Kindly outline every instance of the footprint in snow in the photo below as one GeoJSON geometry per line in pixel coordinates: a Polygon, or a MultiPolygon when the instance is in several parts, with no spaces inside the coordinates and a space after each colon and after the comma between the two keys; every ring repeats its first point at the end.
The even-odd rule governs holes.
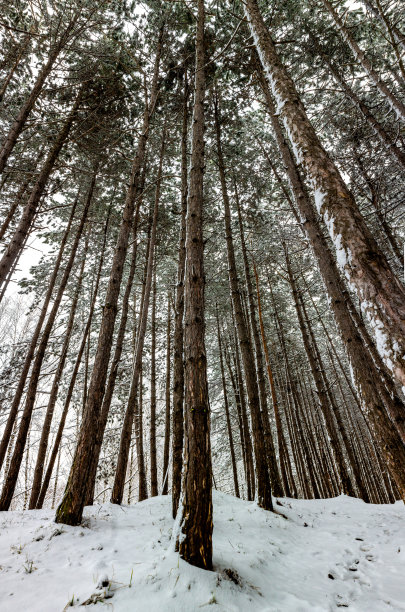
{"type": "Polygon", "coordinates": [[[337,594],[336,597],[336,606],[339,608],[348,608],[350,604],[348,599],[344,596],[337,594]]]}

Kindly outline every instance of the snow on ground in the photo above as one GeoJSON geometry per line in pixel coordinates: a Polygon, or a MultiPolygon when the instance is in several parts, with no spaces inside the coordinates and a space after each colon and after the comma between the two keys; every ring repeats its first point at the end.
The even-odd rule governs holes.
{"type": "Polygon", "coordinates": [[[263,511],[257,505],[214,491],[214,573],[188,566],[173,549],[170,497],[159,497],[131,506],[120,507],[109,504],[86,508],[83,526],[74,528],[54,524],[51,510],[0,513],[0,611],[5,612],[61,612],[86,602],[95,604],[91,609],[121,612],[221,612],[324,612],[347,608],[352,612],[405,611],[405,509],[401,501],[392,506],[374,506],[343,496],[330,500],[283,500],[274,507],[286,517],[263,511]]]}

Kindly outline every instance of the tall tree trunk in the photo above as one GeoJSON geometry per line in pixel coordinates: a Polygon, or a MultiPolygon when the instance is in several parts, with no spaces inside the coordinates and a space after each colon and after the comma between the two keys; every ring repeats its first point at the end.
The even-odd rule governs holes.
{"type": "Polygon", "coordinates": [[[142,366],[139,375],[139,399],[137,396],[134,406],[134,419],[135,439],[137,452],[138,472],[138,501],[144,501],[148,496],[144,449],[143,442],[143,377],[142,366]]]}
{"type": "Polygon", "coordinates": [[[60,447],[64,428],[69,408],[81,362],[90,330],[96,303],[104,259],[103,255],[100,259],[88,315],[82,338],[77,355],[69,385],[65,399],[63,408],[53,446],[39,496],[37,501],[36,508],[41,509],[48,489],[54,466],[57,456],[59,462],[60,454],[60,447]]]}
{"type": "Polygon", "coordinates": [[[218,101],[216,96],[215,101],[215,117],[218,163],[224,209],[224,215],[228,262],[228,270],[232,301],[236,321],[237,331],[243,362],[250,413],[252,421],[253,439],[256,467],[258,505],[268,510],[273,510],[270,479],[269,474],[262,416],[260,410],[259,392],[258,388],[254,356],[244,315],[237,273],[232,232],[230,206],[226,182],[221,140],[220,119],[218,109],[218,101]]]}
{"type": "Polygon", "coordinates": [[[251,499],[250,480],[250,476],[249,472],[250,466],[247,459],[247,455],[245,437],[242,414],[241,403],[238,386],[232,368],[229,353],[225,345],[224,352],[225,360],[231,381],[235,403],[237,411],[240,439],[244,468],[245,477],[248,499],[251,499]]]}
{"type": "Polygon", "coordinates": [[[225,414],[228,434],[230,448],[232,468],[233,473],[235,496],[240,498],[235,452],[234,447],[232,430],[229,411],[229,407],[226,383],[223,359],[222,345],[219,321],[218,310],[216,310],[217,326],[217,332],[220,362],[221,376],[223,392],[225,414]]]}
{"type": "MultiPolygon", "coordinates": [[[[136,267],[137,247],[137,232],[139,219],[141,200],[140,196],[137,202],[132,235],[133,237],[132,251],[129,271],[121,307],[121,315],[113,357],[108,377],[107,385],[100,412],[99,422],[97,426],[96,437],[91,458],[91,464],[87,486],[86,505],[92,505],[93,501],[98,463],[105,429],[112,400],[123,348],[128,316],[129,306],[129,299],[131,294],[136,267]]],[[[144,175],[141,180],[143,189],[144,175]]]]}
{"type": "Polygon", "coordinates": [[[237,339],[237,335],[235,321],[234,323],[234,351],[233,353],[234,365],[237,377],[237,383],[241,407],[243,427],[246,447],[247,462],[248,470],[248,500],[250,501],[254,499],[256,490],[255,485],[255,468],[253,456],[252,439],[247,412],[246,397],[239,350],[237,339]]]}
{"type": "MultiPolygon", "coordinates": [[[[120,444],[113,488],[111,498],[111,503],[121,504],[123,497],[133,422],[134,418],[134,411],[135,403],[138,392],[139,379],[142,363],[142,359],[148,316],[150,298],[153,280],[153,266],[155,258],[155,249],[158,214],[161,188],[162,174],[166,134],[166,128],[164,128],[162,138],[159,165],[156,186],[156,190],[151,230],[149,241],[145,286],[138,328],[131,386],[128,399],[121,435],[120,444]]],[[[157,473],[155,478],[151,477],[151,485],[154,480],[155,492],[157,496],[157,473]]]]}
{"type": "Polygon", "coordinates": [[[153,273],[152,305],[151,320],[151,357],[150,400],[150,467],[151,489],[151,497],[158,495],[157,462],[156,437],[156,264],[155,262],[153,273]]]}
{"type": "Polygon", "coordinates": [[[162,487],[162,495],[167,495],[169,477],[168,473],[169,467],[170,440],[171,402],[170,384],[171,382],[171,295],[169,291],[168,298],[167,325],[166,342],[166,371],[165,394],[165,426],[164,441],[163,464],[162,487]]]}
{"type": "Polygon", "coordinates": [[[91,460],[105,388],[117,309],[117,306],[130,233],[133,221],[135,203],[138,193],[141,170],[142,169],[149,132],[149,123],[154,110],[158,89],[158,80],[163,32],[163,27],[160,32],[158,45],[155,60],[153,80],[151,89],[150,102],[145,104],[145,110],[141,136],[139,138],[137,151],[132,168],[129,187],[127,192],[123,214],[112,264],[105,302],[94,363],[86,406],[83,417],[74,459],[63,499],[56,513],[56,522],[76,525],[80,523],[87,492],[88,480],[92,464],[91,460]]]}
{"type": "Polygon", "coordinates": [[[365,312],[371,324],[377,344],[386,364],[401,383],[405,386],[405,365],[403,357],[405,350],[405,290],[392,271],[385,256],[380,250],[361,215],[352,195],[347,188],[337,168],[321,144],[309,119],[293,82],[282,64],[259,9],[256,0],[246,0],[245,11],[265,73],[265,77],[272,89],[278,105],[277,111],[286,128],[298,161],[304,169],[313,186],[317,208],[324,219],[335,247],[339,265],[344,271],[351,285],[358,294],[365,312]]]}
{"type": "Polygon", "coordinates": [[[278,445],[280,465],[284,491],[288,497],[290,495],[285,463],[289,460],[279,412],[279,409],[277,395],[270,359],[266,335],[263,322],[260,291],[259,283],[259,279],[255,263],[253,260],[253,268],[255,277],[257,297],[259,322],[264,353],[273,406],[278,440],[278,445]]]}
{"type": "Polygon", "coordinates": [[[180,499],[182,466],[183,442],[184,365],[183,357],[184,341],[183,317],[184,313],[184,286],[186,223],[188,188],[187,165],[188,104],[189,92],[186,72],[184,85],[183,104],[183,114],[181,144],[181,216],[178,255],[177,283],[176,292],[173,349],[173,429],[172,452],[172,516],[176,517],[180,499]]]}
{"type": "Polygon", "coordinates": [[[75,317],[77,306],[82,285],[84,270],[85,258],[83,258],[80,272],[70,310],[68,322],[64,335],[64,339],[58,364],[53,380],[48,403],[42,428],[38,448],[38,452],[35,466],[30,498],[29,505],[29,509],[35,509],[40,491],[51,425],[55,407],[60,381],[65,364],[75,317]]]}
{"type": "Polygon", "coordinates": [[[274,444],[269,420],[266,387],[263,360],[262,346],[256,318],[256,307],[249,263],[247,253],[243,223],[236,181],[234,179],[235,199],[237,207],[242,251],[249,305],[252,332],[255,348],[259,396],[268,458],[271,483],[274,496],[279,497],[283,495],[283,491],[275,453],[274,444]]]}
{"type": "Polygon", "coordinates": [[[210,411],[208,395],[207,370],[205,342],[205,307],[204,294],[205,280],[203,260],[203,219],[204,197],[203,191],[204,169],[204,145],[205,51],[205,21],[204,0],[198,0],[198,10],[196,40],[195,83],[194,107],[192,126],[192,145],[186,220],[186,253],[184,305],[185,399],[185,438],[181,517],[180,521],[182,536],[179,542],[180,556],[192,565],[208,570],[212,569],[212,475],[210,433],[210,411]]]}

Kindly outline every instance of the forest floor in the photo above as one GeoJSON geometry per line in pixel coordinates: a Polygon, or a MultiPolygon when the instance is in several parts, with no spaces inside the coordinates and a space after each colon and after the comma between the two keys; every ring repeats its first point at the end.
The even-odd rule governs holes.
{"type": "Polygon", "coordinates": [[[405,508],[401,501],[392,506],[367,505],[361,501],[341,496],[335,499],[303,501],[284,499],[274,507],[283,515],[263,511],[254,504],[214,491],[214,572],[209,572],[192,567],[181,560],[173,548],[170,497],[159,497],[130,506],[119,507],[108,504],[86,508],[83,526],[76,528],[54,524],[54,512],[50,510],[0,513],[0,608],[2,612],[60,612],[85,604],[95,604],[90,608],[126,612],[292,612],[323,612],[344,609],[366,612],[405,611],[405,508]]]}

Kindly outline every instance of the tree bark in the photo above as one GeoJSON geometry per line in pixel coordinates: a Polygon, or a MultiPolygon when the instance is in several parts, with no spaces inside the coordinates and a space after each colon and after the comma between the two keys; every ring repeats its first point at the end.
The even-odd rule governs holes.
{"type": "Polygon", "coordinates": [[[154,264],[153,277],[151,325],[151,353],[150,406],[150,467],[151,489],[151,497],[158,496],[157,463],[156,436],[156,263],[154,264]]]}
{"type": "Polygon", "coordinates": [[[184,339],[183,317],[184,313],[184,286],[186,223],[188,188],[187,165],[188,104],[189,93],[186,72],[185,77],[183,100],[183,113],[181,147],[181,217],[178,256],[177,283],[176,292],[173,349],[173,429],[172,452],[172,514],[175,519],[179,505],[181,488],[183,441],[184,430],[183,421],[184,384],[184,363],[183,359],[184,339]]]}
{"type": "Polygon", "coordinates": [[[205,87],[205,19],[204,0],[198,0],[198,10],[196,40],[195,83],[194,106],[192,128],[192,145],[187,206],[186,231],[186,253],[184,303],[185,403],[185,438],[181,516],[180,527],[182,534],[179,544],[179,552],[181,557],[190,564],[208,570],[212,569],[212,476],[210,434],[210,410],[209,406],[205,341],[204,294],[205,281],[203,255],[203,219],[204,197],[203,191],[204,169],[204,130],[205,126],[204,109],[205,87]]]}

